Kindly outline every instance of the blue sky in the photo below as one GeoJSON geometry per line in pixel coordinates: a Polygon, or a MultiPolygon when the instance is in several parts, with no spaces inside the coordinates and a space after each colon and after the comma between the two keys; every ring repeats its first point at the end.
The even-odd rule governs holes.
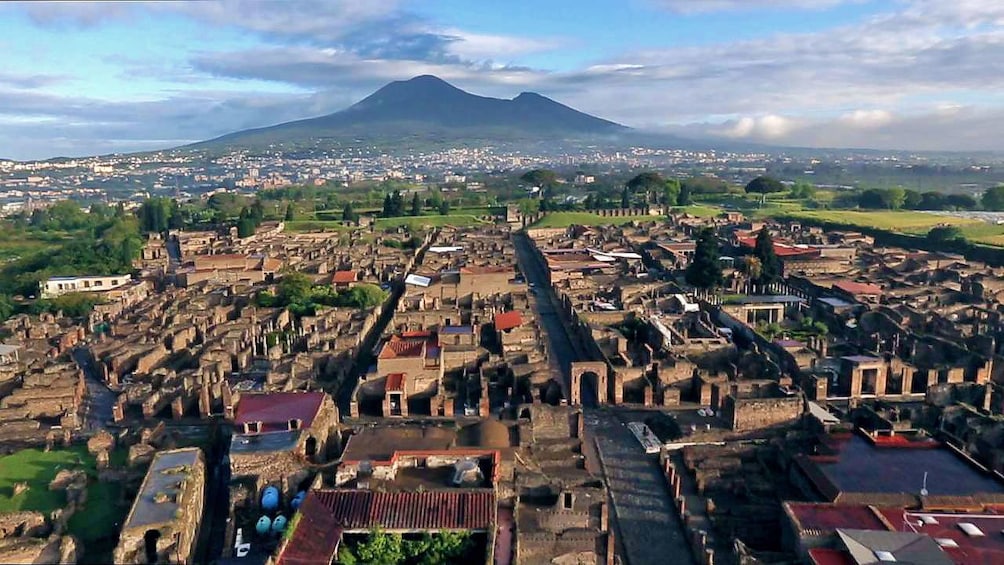
{"type": "Polygon", "coordinates": [[[338,111],[387,82],[433,73],[469,91],[507,98],[526,90],[538,91],[576,108],[635,127],[700,137],[716,137],[805,146],[925,149],[1004,150],[1000,132],[1004,121],[1004,3],[993,0],[510,0],[506,2],[470,0],[287,0],[216,0],[160,3],[12,2],[0,4],[0,54],[0,157],[24,159],[167,147],[243,129],[338,111]]]}

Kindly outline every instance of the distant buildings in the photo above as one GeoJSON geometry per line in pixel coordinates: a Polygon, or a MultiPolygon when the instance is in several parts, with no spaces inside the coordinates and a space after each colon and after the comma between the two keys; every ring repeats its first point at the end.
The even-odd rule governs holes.
{"type": "Polygon", "coordinates": [[[65,294],[75,292],[101,292],[111,290],[128,284],[131,280],[131,276],[127,274],[121,275],[99,276],[61,276],[49,278],[39,284],[41,298],[53,298],[65,294]]]}

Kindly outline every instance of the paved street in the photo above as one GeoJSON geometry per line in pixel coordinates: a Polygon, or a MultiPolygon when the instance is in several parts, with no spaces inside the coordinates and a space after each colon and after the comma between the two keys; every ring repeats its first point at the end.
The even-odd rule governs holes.
{"type": "MultiPolygon", "coordinates": [[[[617,408],[595,407],[595,391],[584,390],[584,412],[587,441],[596,440],[599,458],[610,489],[619,554],[628,565],[643,565],[654,563],[691,564],[693,560],[665,480],[654,457],[646,455],[621,418],[617,408]]],[[[551,361],[567,382],[570,363],[578,358],[576,350],[552,304],[553,296],[543,267],[531,248],[532,243],[524,235],[516,234],[515,245],[521,269],[527,280],[537,288],[534,308],[547,334],[551,361]]],[[[587,444],[583,449],[592,450],[587,444]]]]}
{"type": "Polygon", "coordinates": [[[87,392],[84,404],[84,424],[86,429],[93,432],[105,428],[108,423],[112,421],[113,415],[113,408],[116,398],[116,394],[106,386],[97,370],[89,360],[86,351],[82,348],[73,349],[72,356],[85,375],[85,381],[87,392]]]}

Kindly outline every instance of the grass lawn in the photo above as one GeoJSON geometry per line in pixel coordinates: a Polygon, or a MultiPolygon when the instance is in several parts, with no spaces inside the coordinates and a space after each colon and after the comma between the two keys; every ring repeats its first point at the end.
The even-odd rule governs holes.
{"type": "Polygon", "coordinates": [[[285,222],[285,231],[292,232],[331,231],[348,231],[354,228],[343,225],[341,221],[331,220],[297,220],[285,222]]]}
{"type": "Polygon", "coordinates": [[[664,220],[666,216],[638,215],[634,216],[606,217],[588,212],[551,212],[529,228],[553,228],[568,227],[572,225],[598,226],[605,225],[623,225],[636,221],[647,222],[664,220]]]}
{"type": "Polygon", "coordinates": [[[1004,246],[1004,226],[991,224],[982,220],[911,211],[867,211],[845,210],[801,210],[799,211],[782,211],[776,214],[766,214],[793,219],[810,219],[847,225],[879,229],[915,235],[924,235],[932,228],[939,225],[950,225],[957,226],[969,241],[989,245],[1004,246]]]}
{"type": "Polygon", "coordinates": [[[684,213],[703,218],[712,218],[722,213],[723,209],[719,207],[711,205],[705,205],[695,204],[691,205],[678,207],[674,207],[670,210],[674,213],[684,213]]]}
{"type": "Polygon", "coordinates": [[[120,497],[121,485],[117,483],[100,481],[93,479],[88,488],[87,499],[84,509],[73,514],[68,523],[69,531],[83,541],[88,542],[100,539],[110,535],[114,532],[116,523],[121,524],[129,510],[126,506],[117,504],[120,497]]]}
{"type": "Polygon", "coordinates": [[[83,446],[45,452],[40,449],[26,449],[0,458],[0,512],[31,510],[48,513],[66,505],[66,494],[62,491],[50,491],[48,486],[60,469],[83,468],[92,476],[96,471],[96,462],[83,446]],[[14,484],[18,482],[28,482],[29,490],[12,497],[14,484]]]}
{"type": "Polygon", "coordinates": [[[389,218],[378,218],[376,221],[376,228],[381,229],[404,226],[410,230],[415,231],[424,227],[431,227],[454,226],[461,227],[479,224],[485,222],[472,215],[456,214],[458,215],[449,214],[451,215],[433,215],[413,217],[409,216],[389,218]]]}

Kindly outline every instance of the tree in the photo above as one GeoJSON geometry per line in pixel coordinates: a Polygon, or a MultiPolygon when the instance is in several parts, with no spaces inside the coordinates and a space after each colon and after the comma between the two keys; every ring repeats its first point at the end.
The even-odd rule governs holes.
{"type": "Polygon", "coordinates": [[[983,193],[981,201],[984,209],[990,211],[1004,211],[1004,184],[989,188],[983,193]]]}
{"type": "Polygon", "coordinates": [[[692,202],[691,189],[690,185],[681,182],[680,190],[677,199],[677,205],[682,206],[689,206],[692,202]]]}
{"type": "Polygon", "coordinates": [[[310,298],[313,285],[313,281],[308,275],[297,272],[292,272],[284,275],[278,285],[278,297],[283,304],[306,303],[310,298]]]}
{"type": "Polygon", "coordinates": [[[414,192],[411,204],[410,211],[410,215],[414,217],[416,216],[420,216],[422,212],[422,205],[420,197],[418,192],[414,192]]]}
{"type": "Polygon", "coordinates": [[[816,189],[815,185],[805,181],[796,181],[792,187],[790,193],[790,197],[797,199],[807,199],[815,197],[816,189]]]}
{"type": "Polygon", "coordinates": [[[927,240],[932,243],[939,244],[954,242],[965,243],[966,241],[963,233],[959,227],[950,225],[935,226],[929,230],[926,236],[927,240]]]}
{"type": "Polygon", "coordinates": [[[383,203],[382,216],[385,217],[391,217],[392,215],[393,207],[392,198],[390,193],[385,195],[383,203]]]}
{"type": "Polygon", "coordinates": [[[914,210],[919,209],[923,201],[923,196],[917,191],[909,189],[905,189],[905,196],[903,206],[906,209],[914,210]]]}
{"type": "Polygon", "coordinates": [[[249,216],[242,216],[238,221],[236,226],[237,228],[237,234],[239,238],[245,238],[254,235],[256,228],[254,220],[249,216]]]}
{"type": "Polygon", "coordinates": [[[929,191],[921,194],[921,201],[917,209],[932,211],[944,210],[947,205],[945,199],[945,195],[939,192],[933,191],[929,191]]]}
{"type": "Polygon", "coordinates": [[[768,176],[758,176],[752,180],[746,185],[745,190],[748,193],[755,193],[761,195],[761,204],[763,204],[768,193],[784,192],[784,185],[778,180],[768,176]]]}
{"type": "Polygon", "coordinates": [[[622,209],[631,208],[631,195],[628,187],[626,185],[621,192],[621,197],[620,206],[622,209]]]}
{"type": "Polygon", "coordinates": [[[758,284],[765,285],[779,281],[782,275],[783,266],[775,251],[772,236],[765,225],[760,231],[757,236],[754,249],[754,256],[760,261],[760,276],[753,281],[758,284]]]}
{"type": "Polygon", "coordinates": [[[342,210],[342,221],[347,222],[355,223],[358,219],[358,214],[355,213],[351,202],[346,202],[342,210]]]}
{"type": "Polygon", "coordinates": [[[536,199],[526,198],[518,200],[518,206],[520,213],[524,216],[531,216],[537,213],[540,209],[540,201],[536,199]]]}
{"type": "Polygon", "coordinates": [[[665,185],[663,189],[663,203],[666,213],[668,213],[670,207],[678,204],[681,191],[681,185],[678,179],[669,179],[665,181],[665,185]]]}
{"type": "Polygon", "coordinates": [[[359,284],[340,294],[336,305],[364,309],[372,308],[381,305],[389,294],[375,284],[359,284]]]}
{"type": "Polygon", "coordinates": [[[897,210],[903,208],[906,198],[906,190],[900,187],[894,187],[887,190],[887,199],[890,209],[897,210]]]}
{"type": "Polygon", "coordinates": [[[534,169],[525,173],[520,177],[522,181],[534,186],[539,187],[543,190],[553,188],[557,183],[557,176],[554,171],[547,169],[534,169]]]}
{"type": "Polygon", "coordinates": [[[628,181],[626,185],[632,194],[644,193],[646,203],[651,202],[653,193],[656,197],[666,189],[666,181],[662,175],[657,172],[644,172],[637,175],[628,181]]]}
{"type": "Polygon", "coordinates": [[[295,211],[293,203],[288,203],[284,215],[284,221],[291,221],[295,220],[295,211]]]}
{"type": "Polygon", "coordinates": [[[9,295],[4,294],[0,294],[0,322],[6,321],[8,319],[15,313],[15,306],[9,295]]]}
{"type": "Polygon", "coordinates": [[[448,215],[450,212],[450,204],[448,200],[442,199],[439,203],[437,208],[440,215],[448,215]]]}
{"type": "Polygon", "coordinates": [[[697,239],[694,256],[690,264],[685,271],[685,279],[687,283],[695,287],[708,289],[722,286],[723,276],[720,261],[720,253],[718,240],[712,228],[704,228],[699,234],[697,239]]]}
{"type": "Polygon", "coordinates": [[[391,196],[391,207],[392,217],[399,217],[404,215],[404,209],[403,196],[400,190],[395,190],[391,196]]]}
{"type": "Polygon", "coordinates": [[[945,200],[947,205],[953,209],[960,210],[970,210],[977,207],[977,200],[971,196],[964,194],[951,194],[946,196],[945,200]]]}
{"type": "Polygon", "coordinates": [[[260,225],[264,218],[264,209],[262,204],[259,199],[255,199],[251,206],[249,211],[251,219],[255,222],[256,225],[260,225]]]}
{"type": "Polygon", "coordinates": [[[759,258],[753,255],[749,255],[744,257],[740,264],[740,271],[744,273],[751,280],[758,280],[762,275],[762,265],[759,258]]]}

